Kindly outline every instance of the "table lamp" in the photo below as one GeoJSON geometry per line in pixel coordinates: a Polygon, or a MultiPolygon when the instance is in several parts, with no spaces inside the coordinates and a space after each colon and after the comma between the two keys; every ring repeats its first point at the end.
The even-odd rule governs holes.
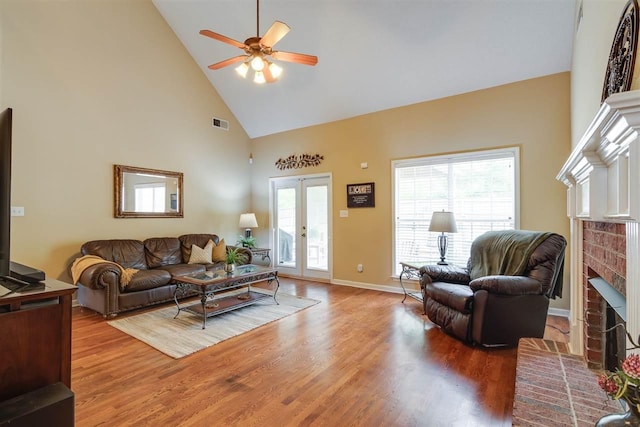
{"type": "Polygon", "coordinates": [[[434,211],[430,222],[429,231],[441,232],[437,240],[441,260],[436,264],[441,265],[449,265],[445,260],[445,256],[447,249],[447,237],[444,233],[453,233],[457,232],[456,224],[453,212],[441,211],[434,211]]]}
{"type": "Polygon", "coordinates": [[[241,228],[245,228],[245,237],[251,237],[251,229],[258,227],[257,221],[254,213],[243,213],[240,217],[238,226],[241,228]]]}

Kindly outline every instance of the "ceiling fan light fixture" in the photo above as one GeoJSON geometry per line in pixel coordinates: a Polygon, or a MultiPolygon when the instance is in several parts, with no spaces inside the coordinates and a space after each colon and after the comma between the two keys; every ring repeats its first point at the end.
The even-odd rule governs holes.
{"type": "Polygon", "coordinates": [[[262,84],[266,82],[266,80],[262,71],[256,71],[255,74],[254,78],[254,82],[258,84],[262,84]]]}
{"type": "Polygon", "coordinates": [[[235,68],[235,70],[241,77],[246,78],[249,68],[249,65],[245,62],[235,68]]]}
{"type": "Polygon", "coordinates": [[[274,63],[270,63],[269,65],[269,69],[274,79],[276,79],[281,75],[283,70],[282,69],[281,67],[274,63]]]}
{"type": "Polygon", "coordinates": [[[273,50],[274,45],[280,41],[290,30],[289,26],[283,22],[276,20],[260,38],[259,0],[256,0],[256,36],[247,38],[244,43],[206,29],[201,30],[199,34],[241,49],[245,53],[207,66],[210,70],[217,70],[241,62],[235,69],[241,77],[246,78],[250,67],[254,72],[254,82],[258,84],[275,82],[281,75],[283,71],[281,67],[269,61],[268,58],[281,61],[313,66],[317,64],[318,60],[316,56],[306,54],[273,50]]]}
{"type": "Polygon", "coordinates": [[[251,66],[255,72],[260,72],[263,70],[264,66],[263,58],[259,56],[254,56],[254,57],[251,61],[251,66]]]}

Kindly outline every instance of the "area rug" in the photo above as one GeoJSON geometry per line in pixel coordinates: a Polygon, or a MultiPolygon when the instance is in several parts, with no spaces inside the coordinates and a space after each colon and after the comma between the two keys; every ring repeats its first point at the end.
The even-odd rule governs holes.
{"type": "MultiPolygon", "coordinates": [[[[177,312],[175,305],[169,305],[159,309],[120,319],[109,321],[108,324],[176,359],[180,358],[269,323],[278,320],[319,303],[320,301],[291,295],[278,292],[276,296],[279,306],[271,299],[264,299],[253,305],[208,318],[206,324],[206,329],[202,330],[202,316],[183,311],[174,319],[177,312]]],[[[260,289],[252,288],[252,292],[256,292],[272,295],[272,292],[260,289]]],[[[245,289],[226,293],[225,296],[247,292],[245,289]]]]}

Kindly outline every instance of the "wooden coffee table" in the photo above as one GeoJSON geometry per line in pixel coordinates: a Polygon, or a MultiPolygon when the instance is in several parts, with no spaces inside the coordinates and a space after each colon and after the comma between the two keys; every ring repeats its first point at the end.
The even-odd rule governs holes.
{"type": "Polygon", "coordinates": [[[182,310],[201,315],[203,319],[202,329],[206,328],[206,318],[254,304],[260,300],[272,298],[270,295],[251,291],[251,285],[260,282],[276,282],[276,287],[273,295],[273,299],[277,305],[276,295],[279,288],[279,283],[276,269],[251,264],[236,267],[234,271],[230,273],[220,270],[207,271],[183,276],[174,276],[173,280],[176,285],[174,293],[174,300],[179,311],[174,318],[178,316],[182,310]],[[184,306],[179,305],[178,298],[186,295],[193,290],[199,293],[201,303],[184,306]],[[240,294],[236,294],[213,299],[217,294],[226,292],[247,286],[247,291],[240,294]]]}

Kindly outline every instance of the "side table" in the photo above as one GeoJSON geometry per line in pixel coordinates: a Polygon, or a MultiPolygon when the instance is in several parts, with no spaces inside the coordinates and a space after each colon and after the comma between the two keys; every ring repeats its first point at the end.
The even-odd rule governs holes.
{"type": "Polygon", "coordinates": [[[403,304],[407,297],[408,296],[412,298],[423,303],[424,297],[422,290],[419,292],[407,292],[407,291],[404,285],[403,280],[411,279],[420,280],[420,274],[419,270],[422,265],[428,264],[428,262],[400,262],[402,269],[399,278],[402,289],[404,293],[403,304]]]}
{"type": "Polygon", "coordinates": [[[251,252],[252,252],[253,256],[261,256],[262,260],[262,261],[269,260],[269,263],[271,263],[270,254],[270,248],[257,248],[253,247],[255,248],[250,248],[251,252]]]}

